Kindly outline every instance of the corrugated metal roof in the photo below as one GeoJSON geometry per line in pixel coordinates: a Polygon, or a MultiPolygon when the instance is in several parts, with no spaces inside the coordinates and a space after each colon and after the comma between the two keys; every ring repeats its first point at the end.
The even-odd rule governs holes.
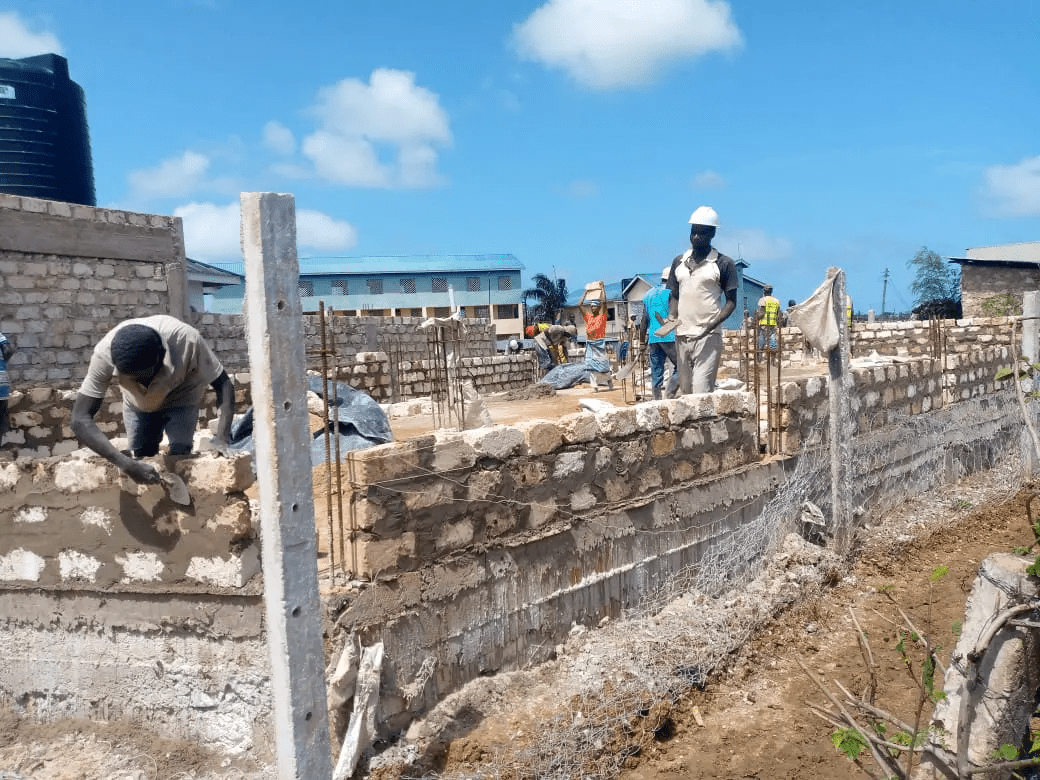
{"type": "Polygon", "coordinates": [[[242,283],[245,279],[242,275],[229,270],[195,260],[191,258],[186,258],[186,270],[190,278],[194,278],[211,283],[233,285],[242,283]]]}
{"type": "MultiPolygon", "coordinates": [[[[479,271],[483,272],[523,270],[525,266],[512,254],[479,254],[475,255],[419,255],[397,256],[327,257],[300,257],[299,264],[301,276],[312,275],[330,275],[415,273],[479,271]]],[[[216,264],[221,268],[238,273],[244,273],[243,262],[216,264]]]]}

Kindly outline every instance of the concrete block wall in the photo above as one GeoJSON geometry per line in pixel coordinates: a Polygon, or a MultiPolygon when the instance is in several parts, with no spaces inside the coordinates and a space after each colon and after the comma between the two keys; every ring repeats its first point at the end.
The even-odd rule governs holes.
{"type": "MultiPolygon", "coordinates": [[[[875,352],[884,356],[924,357],[932,355],[932,337],[929,321],[854,322],[850,330],[850,351],[853,358],[868,357],[875,352]]],[[[941,321],[941,336],[944,340],[946,354],[962,354],[989,347],[1010,346],[1010,325],[1006,317],[977,317],[970,319],[941,321]]],[[[746,336],[740,330],[724,331],[723,366],[733,374],[739,370],[741,354],[746,345],[746,336]]],[[[780,328],[784,354],[802,350],[803,337],[799,328],[780,328]]]]}
{"type": "Polygon", "coordinates": [[[186,458],[158,458],[154,461],[183,478],[193,499],[189,507],[174,503],[163,485],[138,485],[121,474],[113,465],[95,456],[24,459],[0,465],[0,582],[5,587],[73,588],[166,592],[170,590],[223,593],[244,588],[259,570],[259,560],[250,508],[244,492],[253,483],[250,455],[242,453],[228,459],[209,454],[186,458]]]}
{"type": "MultiPolygon", "coordinates": [[[[1007,388],[1007,383],[994,380],[998,369],[1011,364],[1010,348],[990,347],[948,356],[945,367],[941,361],[925,357],[882,366],[855,368],[850,371],[853,388],[851,404],[857,436],[878,430],[911,416],[930,412],[956,402],[991,394],[1007,388]]],[[[795,454],[808,442],[826,440],[829,410],[828,377],[820,376],[782,383],[780,390],[782,436],[781,447],[784,453],[795,454]]]]}
{"type": "MultiPolygon", "coordinates": [[[[326,351],[335,350],[336,357],[328,356],[330,367],[353,364],[358,353],[380,351],[396,362],[414,362],[430,359],[429,332],[417,328],[424,319],[405,317],[355,317],[327,315],[329,326],[326,333],[326,351]]],[[[230,369],[243,370],[249,368],[244,315],[196,313],[192,315],[192,323],[209,342],[224,365],[230,369]]],[[[460,355],[465,358],[489,357],[496,355],[494,326],[485,320],[469,320],[460,355]]],[[[321,345],[320,319],[318,315],[304,315],[304,335],[308,369],[318,370],[321,366],[321,345]]]]}
{"type": "Polygon", "coordinates": [[[123,319],[157,313],[170,313],[170,263],[183,265],[183,243],[180,219],[0,194],[0,330],[10,337],[20,349],[9,364],[12,382],[22,386],[45,382],[57,386],[69,386],[83,378],[92,347],[106,331],[123,319]]]}
{"type": "Polygon", "coordinates": [[[252,751],[262,760],[271,756],[270,682],[257,538],[245,490],[254,482],[248,454],[230,460],[209,456],[165,461],[164,465],[184,478],[193,500],[188,507],[172,503],[163,487],[135,485],[100,458],[51,458],[0,464],[0,656],[0,702],[39,721],[75,716],[153,724],[168,736],[196,740],[207,747],[232,753],[252,751]]]}
{"type": "Polygon", "coordinates": [[[517,534],[542,533],[685,483],[712,478],[760,459],[750,393],[718,392],[596,412],[578,412],[555,421],[533,420],[513,426],[498,425],[465,432],[443,432],[348,453],[349,479],[355,487],[349,504],[358,530],[351,554],[360,576],[374,578],[389,572],[418,570],[425,562],[475,544],[506,544],[517,534]]]}

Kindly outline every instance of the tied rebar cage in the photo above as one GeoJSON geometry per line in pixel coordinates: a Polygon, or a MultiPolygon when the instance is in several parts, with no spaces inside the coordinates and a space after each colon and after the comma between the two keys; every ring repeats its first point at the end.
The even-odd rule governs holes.
{"type": "MultiPolygon", "coordinates": [[[[327,556],[327,567],[319,566],[319,574],[328,574],[330,584],[335,584],[338,576],[349,577],[351,571],[357,571],[356,559],[348,566],[346,559],[346,544],[348,536],[353,542],[356,523],[352,506],[345,514],[343,502],[342,452],[337,411],[339,404],[338,382],[340,373],[335,326],[332,310],[326,310],[324,301],[320,301],[317,319],[319,349],[308,353],[308,365],[318,365],[322,390],[321,414],[325,459],[324,474],[317,474],[322,483],[325,514],[325,548],[327,556]]],[[[350,544],[351,555],[357,557],[354,545],[350,544]]]]}
{"type": "Polygon", "coordinates": [[[431,401],[434,427],[447,430],[463,430],[465,426],[466,412],[466,402],[463,379],[458,365],[464,343],[464,333],[461,327],[451,327],[444,325],[435,325],[427,329],[427,348],[431,386],[431,401]]]}

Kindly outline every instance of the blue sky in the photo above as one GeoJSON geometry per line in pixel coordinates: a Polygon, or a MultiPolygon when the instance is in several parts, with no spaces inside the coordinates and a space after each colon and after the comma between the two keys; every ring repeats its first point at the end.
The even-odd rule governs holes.
{"type": "Polygon", "coordinates": [[[922,245],[946,256],[960,256],[967,247],[1040,239],[1040,3],[1030,0],[877,0],[853,3],[684,0],[353,0],[339,3],[208,0],[0,0],[0,56],[19,57],[54,51],[68,58],[72,78],[86,90],[98,205],[183,216],[189,256],[212,263],[238,259],[238,193],[244,190],[295,194],[300,252],[303,257],[456,253],[514,253],[526,266],[524,281],[539,272],[566,278],[571,288],[660,268],[688,245],[687,217],[698,204],[712,204],[721,216],[715,246],[750,263],[748,274],[773,284],[780,299],[805,298],[833,264],[845,268],[857,310],[882,309],[882,272],[891,270],[885,310],[906,310],[912,303],[907,262],[922,245]]]}

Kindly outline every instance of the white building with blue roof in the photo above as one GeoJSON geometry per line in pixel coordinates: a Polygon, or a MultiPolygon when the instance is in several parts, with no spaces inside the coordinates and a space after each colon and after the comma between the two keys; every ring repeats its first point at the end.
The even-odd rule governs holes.
{"type": "MultiPolygon", "coordinates": [[[[521,271],[525,268],[512,254],[483,254],[479,255],[440,255],[300,258],[299,291],[304,312],[316,312],[321,302],[336,313],[351,316],[399,316],[412,317],[449,316],[453,302],[468,318],[489,320],[495,325],[498,338],[521,337],[523,326],[521,271]]],[[[235,285],[218,290],[212,298],[212,311],[219,313],[241,313],[244,285],[235,285]]],[[[217,264],[233,273],[243,273],[243,263],[217,264]]]]}

